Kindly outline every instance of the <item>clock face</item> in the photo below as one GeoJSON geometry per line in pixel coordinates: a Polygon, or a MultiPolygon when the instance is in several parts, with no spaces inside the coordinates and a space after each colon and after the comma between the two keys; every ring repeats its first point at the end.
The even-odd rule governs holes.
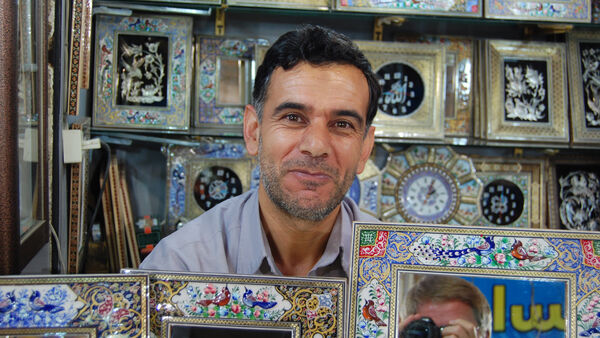
{"type": "Polygon", "coordinates": [[[198,176],[194,185],[194,197],[199,206],[206,211],[223,201],[231,197],[239,195],[242,193],[242,184],[239,178],[235,172],[227,167],[217,166],[212,166],[203,170],[202,170],[198,176]]]}
{"type": "Polygon", "coordinates": [[[497,225],[507,225],[512,223],[520,217],[523,211],[524,205],[524,195],[520,188],[512,182],[502,179],[498,179],[490,182],[484,187],[481,199],[481,204],[483,216],[490,222],[497,225]]]}
{"type": "Polygon", "coordinates": [[[431,164],[426,164],[415,167],[406,172],[400,180],[397,193],[399,211],[406,220],[415,222],[432,223],[443,223],[449,220],[455,212],[458,205],[458,190],[456,180],[452,174],[445,169],[439,166],[431,164]]]}

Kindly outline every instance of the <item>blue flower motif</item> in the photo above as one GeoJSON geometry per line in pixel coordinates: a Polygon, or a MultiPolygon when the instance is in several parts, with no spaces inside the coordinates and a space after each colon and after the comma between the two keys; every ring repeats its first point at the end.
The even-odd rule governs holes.
{"type": "Polygon", "coordinates": [[[487,256],[483,256],[481,260],[482,265],[486,265],[491,263],[491,259],[487,256]]]}
{"type": "Polygon", "coordinates": [[[331,295],[327,294],[323,294],[325,295],[320,295],[318,296],[319,302],[320,305],[326,307],[331,308],[333,304],[332,305],[331,295]]]}
{"type": "Polygon", "coordinates": [[[431,237],[427,236],[423,236],[421,240],[422,243],[425,244],[430,244],[431,242],[431,237]]]}
{"type": "Polygon", "coordinates": [[[250,317],[252,316],[252,310],[248,308],[244,309],[244,316],[249,318],[250,317]]]}
{"type": "Polygon", "coordinates": [[[361,331],[366,328],[367,324],[364,320],[361,320],[359,323],[359,327],[361,330],[361,331]]]}
{"type": "Polygon", "coordinates": [[[223,317],[227,316],[229,312],[228,313],[228,309],[224,307],[220,307],[219,309],[219,313],[221,317],[223,317]]]}
{"type": "Polygon", "coordinates": [[[263,318],[268,320],[270,316],[268,312],[265,311],[263,315],[263,318]]]}
{"type": "Polygon", "coordinates": [[[457,259],[457,263],[460,265],[465,265],[466,263],[466,261],[464,257],[462,256],[457,259]]]}

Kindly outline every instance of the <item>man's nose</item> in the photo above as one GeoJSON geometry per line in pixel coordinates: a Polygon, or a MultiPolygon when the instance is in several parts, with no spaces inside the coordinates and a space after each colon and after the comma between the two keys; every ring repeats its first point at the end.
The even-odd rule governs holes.
{"type": "Polygon", "coordinates": [[[326,123],[322,122],[314,122],[309,124],[303,133],[299,146],[299,150],[304,154],[314,157],[327,157],[331,151],[331,136],[330,131],[326,123]]]}

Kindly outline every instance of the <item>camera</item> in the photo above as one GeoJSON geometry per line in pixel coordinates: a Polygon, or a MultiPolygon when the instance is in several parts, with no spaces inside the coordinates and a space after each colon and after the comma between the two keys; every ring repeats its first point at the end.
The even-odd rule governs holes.
{"type": "Polygon", "coordinates": [[[400,334],[400,338],[437,338],[441,337],[441,328],[436,325],[431,318],[424,317],[417,320],[413,321],[406,325],[400,334]]]}

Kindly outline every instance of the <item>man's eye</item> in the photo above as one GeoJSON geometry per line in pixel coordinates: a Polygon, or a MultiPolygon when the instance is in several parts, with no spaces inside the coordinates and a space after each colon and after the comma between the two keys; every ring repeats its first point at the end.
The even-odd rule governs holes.
{"type": "Polygon", "coordinates": [[[297,122],[301,120],[300,116],[299,116],[296,114],[288,114],[285,116],[285,120],[286,119],[293,122],[297,122]]]}
{"type": "Polygon", "coordinates": [[[350,123],[346,121],[337,121],[335,125],[336,125],[336,127],[345,129],[349,128],[353,128],[353,125],[350,123]]]}

